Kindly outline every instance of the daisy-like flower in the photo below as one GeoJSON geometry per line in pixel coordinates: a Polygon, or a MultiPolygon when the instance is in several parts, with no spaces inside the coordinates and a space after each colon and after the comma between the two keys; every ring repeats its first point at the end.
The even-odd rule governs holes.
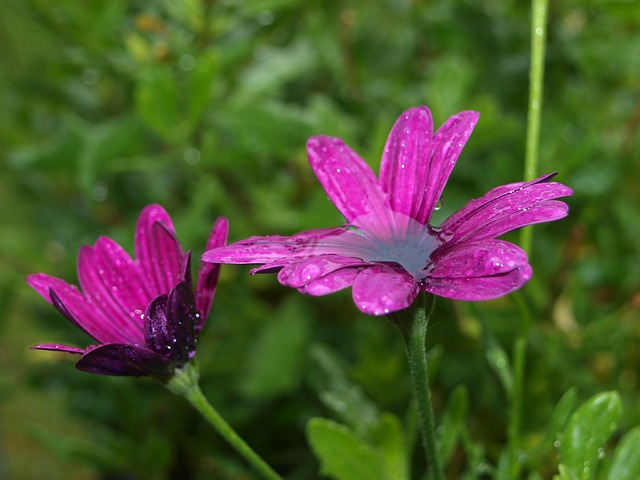
{"type": "Polygon", "coordinates": [[[311,165],[328,196],[348,222],[343,227],[308,230],[291,236],[273,236],[253,237],[208,251],[202,256],[205,262],[240,264],[262,264],[251,273],[277,272],[280,283],[311,295],[325,295],[350,286],[355,304],[363,313],[381,315],[407,308],[421,290],[452,299],[477,301],[497,298],[519,288],[530,278],[532,272],[525,252],[514,244],[495,238],[522,226],[563,218],[568,214],[568,206],[555,198],[571,195],[572,191],[564,185],[549,181],[555,174],[546,175],[532,181],[500,186],[468,204],[437,227],[430,225],[431,218],[450,174],[479,117],[477,112],[465,111],[453,116],[434,134],[432,117],[429,108],[422,106],[409,109],[400,116],[391,131],[384,149],[378,178],[364,161],[340,139],[323,136],[313,137],[306,144],[311,165]]]}
{"type": "MultiPolygon", "coordinates": [[[[36,349],[61,351],[81,355],[75,366],[80,370],[103,375],[171,377],[175,369],[182,367],[195,355],[197,336],[208,316],[216,288],[220,265],[204,264],[200,268],[195,296],[191,285],[190,252],[183,252],[168,214],[160,205],[149,205],[142,210],[137,223],[135,237],[135,261],[114,241],[107,237],[100,237],[93,247],[83,246],[79,253],[77,270],[81,289],[60,279],[41,273],[29,275],[26,281],[65,317],[92,337],[98,343],[84,348],[54,344],[42,344],[32,347],[36,349]]],[[[228,225],[226,218],[220,217],[215,223],[207,243],[207,250],[226,244],[228,225]]]]}

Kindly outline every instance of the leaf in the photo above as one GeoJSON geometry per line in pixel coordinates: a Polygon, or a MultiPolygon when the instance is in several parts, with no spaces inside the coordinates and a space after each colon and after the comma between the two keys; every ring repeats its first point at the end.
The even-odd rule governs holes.
{"type": "Polygon", "coordinates": [[[558,402],[552,414],[549,424],[548,433],[554,441],[557,437],[558,438],[567,422],[571,413],[575,408],[577,397],[577,389],[573,387],[564,393],[558,402]]]}
{"type": "Polygon", "coordinates": [[[377,408],[364,393],[361,387],[352,383],[345,374],[344,366],[329,350],[321,346],[314,346],[311,353],[314,362],[318,365],[324,376],[319,387],[319,396],[323,403],[351,426],[355,431],[364,436],[368,434],[378,423],[379,413],[377,408]]]}
{"type": "Polygon", "coordinates": [[[381,453],[384,461],[387,477],[396,480],[404,480],[409,478],[409,457],[405,437],[400,420],[393,414],[384,412],[380,417],[377,427],[372,431],[370,436],[373,444],[379,447],[381,453]]]}
{"type": "Polygon", "coordinates": [[[511,395],[513,387],[513,376],[508,356],[505,351],[488,331],[488,329],[485,329],[486,345],[487,343],[486,353],[486,357],[490,365],[500,380],[503,387],[507,395],[511,395]]]}
{"type": "Polygon", "coordinates": [[[624,435],[613,453],[612,459],[607,479],[610,480],[635,480],[640,478],[640,456],[638,453],[640,450],[640,427],[636,427],[624,435]]]}
{"type": "Polygon", "coordinates": [[[300,381],[307,363],[307,349],[309,337],[309,319],[302,310],[301,302],[292,298],[264,328],[256,340],[249,356],[246,370],[241,383],[241,388],[244,394],[249,397],[259,399],[271,398],[281,394],[289,392],[296,388],[300,381]]]}
{"type": "Polygon", "coordinates": [[[561,437],[560,452],[561,464],[565,467],[561,471],[561,478],[590,480],[593,471],[599,461],[599,457],[609,437],[615,430],[620,419],[622,407],[618,392],[604,392],[594,396],[577,409],[570,419],[561,437]]]}
{"type": "Polygon", "coordinates": [[[318,418],[312,418],[307,425],[307,436],[313,450],[321,465],[321,473],[339,480],[392,480],[392,478],[386,475],[384,469],[384,460],[380,453],[366,443],[352,430],[345,426],[329,420],[318,418]]]}
{"type": "Polygon", "coordinates": [[[459,435],[459,430],[468,410],[468,393],[466,387],[462,386],[458,386],[450,395],[446,410],[444,413],[441,427],[437,430],[441,431],[439,442],[439,453],[442,464],[446,465],[449,461],[457,443],[459,435]]]}

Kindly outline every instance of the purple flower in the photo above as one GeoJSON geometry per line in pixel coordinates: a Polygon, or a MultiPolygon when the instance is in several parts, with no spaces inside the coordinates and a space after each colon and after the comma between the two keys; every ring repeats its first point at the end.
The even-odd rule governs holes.
{"type": "MultiPolygon", "coordinates": [[[[81,289],[60,279],[41,273],[29,275],[26,281],[65,317],[96,340],[98,344],[83,348],[54,344],[42,344],[32,347],[36,349],[63,351],[81,356],[75,366],[80,370],[103,375],[171,377],[175,368],[183,367],[195,354],[197,335],[204,325],[212,303],[219,273],[219,265],[205,264],[200,268],[195,297],[191,285],[190,254],[182,251],[170,217],[160,205],[149,205],[142,210],[137,223],[135,238],[135,261],[114,241],[107,237],[100,237],[93,247],[83,246],[79,252],[77,269],[81,289]]],[[[218,247],[226,243],[228,224],[226,219],[221,217],[215,222],[206,249],[218,247]]]]}
{"type": "Polygon", "coordinates": [[[473,200],[437,227],[430,225],[431,218],[450,174],[479,117],[477,112],[465,111],[453,116],[434,134],[432,117],[428,107],[410,108],[397,120],[387,140],[378,178],[359,156],[339,139],[324,136],[314,137],[307,142],[307,149],[311,165],[329,197],[348,222],[343,227],[308,230],[289,237],[277,236],[254,237],[208,251],[202,256],[205,262],[263,264],[251,273],[277,272],[280,283],[311,295],[324,295],[351,286],[354,303],[363,313],[380,315],[407,308],[421,290],[452,299],[465,300],[486,300],[504,295],[522,286],[532,276],[526,253],[514,244],[495,238],[521,226],[559,219],[568,214],[567,204],[553,199],[573,194],[567,186],[549,181],[555,174],[546,175],[529,182],[515,183],[495,188],[481,198],[473,200]]]}

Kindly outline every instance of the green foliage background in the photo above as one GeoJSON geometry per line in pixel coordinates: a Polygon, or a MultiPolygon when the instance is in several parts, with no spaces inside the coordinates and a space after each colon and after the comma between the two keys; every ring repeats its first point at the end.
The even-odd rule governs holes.
{"type": "MultiPolygon", "coordinates": [[[[529,4],[521,1],[433,0],[325,1],[313,0],[95,0],[4,0],[0,22],[0,216],[0,476],[18,479],[236,479],[253,478],[251,471],[183,402],[152,381],[98,377],[76,372],[68,356],[28,350],[41,341],[85,345],[88,341],[23,282],[26,274],[43,271],[75,282],[75,257],[79,247],[107,234],[132,251],[133,229],[138,213],[145,204],[158,201],[171,213],[184,247],[200,253],[215,217],[229,217],[232,241],[256,234],[289,234],[305,228],[336,225],[342,222],[306,163],[305,140],[314,134],[340,136],[376,169],[388,130],[402,110],[414,105],[429,104],[437,125],[462,109],[480,110],[482,117],[445,190],[441,219],[494,186],[522,179],[529,59],[529,4]]],[[[559,171],[558,180],[574,188],[569,219],[536,227],[532,257],[535,277],[521,292],[534,321],[529,337],[524,426],[526,446],[532,451],[525,468],[549,479],[557,469],[557,452],[545,436],[550,415],[564,391],[574,386],[581,400],[605,390],[618,390],[625,412],[616,436],[640,424],[640,134],[640,4],[622,0],[551,1],[541,147],[541,172],[559,171]]],[[[198,347],[203,390],[232,425],[288,479],[318,478],[319,465],[305,437],[305,423],[314,416],[338,419],[335,392],[358,392],[381,411],[392,412],[411,426],[409,381],[399,335],[383,319],[363,316],[354,308],[348,291],[321,298],[306,297],[278,285],[274,276],[249,277],[245,266],[224,267],[213,311],[198,347]]],[[[470,408],[463,421],[486,464],[496,464],[504,447],[508,402],[500,381],[500,355],[511,350],[519,319],[513,298],[478,304],[438,301],[430,331],[436,412],[441,415],[457,386],[465,386],[470,408]]],[[[454,479],[473,461],[470,448],[456,447],[447,472],[454,479]]]]}

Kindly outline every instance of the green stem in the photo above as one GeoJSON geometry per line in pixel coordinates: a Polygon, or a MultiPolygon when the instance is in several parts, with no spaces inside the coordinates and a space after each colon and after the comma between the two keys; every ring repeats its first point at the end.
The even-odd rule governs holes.
{"type": "MultiPolygon", "coordinates": [[[[530,81],[525,156],[524,181],[533,180],[538,174],[538,168],[541,118],[543,99],[545,44],[546,40],[548,8],[549,0],[532,0],[531,11],[532,16],[531,29],[531,60],[529,77],[530,81]]],[[[520,322],[513,350],[513,389],[510,396],[510,413],[508,431],[510,454],[509,470],[510,478],[517,478],[522,464],[521,451],[521,426],[523,406],[525,365],[527,348],[527,333],[530,323],[529,314],[522,298],[516,294],[520,315],[520,322]]],[[[532,227],[521,229],[520,238],[520,244],[524,251],[530,254],[532,249],[533,233],[532,227]]]]}
{"type": "Polygon", "coordinates": [[[428,378],[426,347],[426,334],[429,319],[432,313],[435,301],[435,297],[431,295],[421,294],[422,298],[417,299],[408,309],[388,315],[389,320],[396,326],[402,338],[404,343],[418,407],[419,420],[426,460],[432,471],[434,480],[443,480],[444,476],[439,458],[434,417],[428,378]]]}
{"type": "Polygon", "coordinates": [[[520,439],[524,392],[525,365],[527,346],[527,336],[531,323],[531,318],[523,297],[519,292],[515,292],[512,296],[516,303],[520,319],[518,325],[517,337],[514,343],[513,352],[513,376],[514,380],[511,395],[511,405],[508,430],[510,456],[509,469],[509,478],[518,478],[520,469],[522,465],[522,447],[520,439]]]}
{"type": "MultiPolygon", "coordinates": [[[[536,178],[538,171],[539,147],[541,118],[543,98],[544,70],[545,46],[547,28],[548,0],[532,0],[531,47],[531,57],[529,77],[530,83],[529,91],[528,114],[525,153],[524,180],[528,181],[536,178]]],[[[532,227],[521,229],[521,238],[520,243],[525,252],[530,252],[532,240],[532,227]]]]}
{"type": "Polygon", "coordinates": [[[198,383],[198,371],[193,360],[182,369],[177,370],[174,376],[165,385],[173,392],[185,398],[215,428],[220,435],[258,471],[265,480],[281,480],[283,479],[246,443],[219,414],[203,395],[198,383]]]}

